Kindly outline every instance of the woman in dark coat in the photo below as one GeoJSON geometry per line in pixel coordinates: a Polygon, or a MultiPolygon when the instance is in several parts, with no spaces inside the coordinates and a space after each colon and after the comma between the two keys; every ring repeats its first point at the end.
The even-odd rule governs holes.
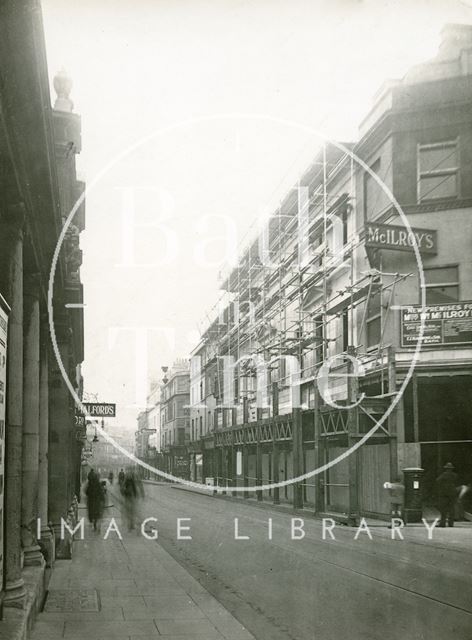
{"type": "Polygon", "coordinates": [[[89,474],[89,477],[86,491],[88,516],[89,520],[93,525],[95,532],[99,527],[99,522],[102,517],[105,504],[105,493],[102,485],[97,475],[95,474],[89,474]]]}

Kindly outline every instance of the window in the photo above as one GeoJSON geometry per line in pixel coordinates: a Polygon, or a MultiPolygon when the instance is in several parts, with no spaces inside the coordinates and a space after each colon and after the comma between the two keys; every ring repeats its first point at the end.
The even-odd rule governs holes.
{"type": "Polygon", "coordinates": [[[418,146],[418,201],[422,202],[436,199],[457,197],[459,195],[458,174],[458,146],[457,141],[450,141],[435,144],[421,145],[418,146]]]}
{"type": "MultiPolygon", "coordinates": [[[[363,177],[364,181],[363,187],[364,203],[364,215],[366,219],[372,218],[375,211],[374,211],[378,203],[379,197],[381,192],[381,188],[372,175],[366,171],[365,172],[363,177]]],[[[379,157],[370,167],[370,168],[373,173],[378,175],[381,167],[381,162],[379,157]]]]}
{"type": "Polygon", "coordinates": [[[203,433],[203,420],[201,415],[199,418],[199,426],[200,438],[202,437],[203,433]]]}
{"type": "Polygon", "coordinates": [[[324,334],[324,325],[323,316],[318,316],[314,318],[315,347],[315,361],[320,364],[324,358],[325,347],[324,334]]]}
{"type": "Polygon", "coordinates": [[[343,352],[347,351],[349,344],[349,312],[346,308],[342,313],[342,348],[343,352]]]}
{"type": "Polygon", "coordinates": [[[426,292],[426,304],[440,304],[459,301],[459,275],[457,266],[451,266],[449,267],[424,268],[424,273],[426,292]]]}
{"type": "Polygon", "coordinates": [[[371,347],[377,345],[381,342],[381,334],[382,330],[381,325],[381,292],[379,287],[373,285],[369,296],[366,302],[367,305],[366,320],[367,347],[371,347]]]}

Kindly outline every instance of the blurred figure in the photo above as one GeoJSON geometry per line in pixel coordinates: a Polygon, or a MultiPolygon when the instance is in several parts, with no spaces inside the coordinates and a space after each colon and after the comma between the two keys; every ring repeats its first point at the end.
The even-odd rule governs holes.
{"type": "Polygon", "coordinates": [[[138,500],[144,497],[144,492],[142,484],[137,478],[133,470],[129,469],[126,474],[121,487],[121,492],[124,499],[124,515],[129,531],[135,529],[139,511],[138,500]]]}
{"type": "Polygon", "coordinates": [[[439,527],[445,527],[447,522],[450,528],[454,526],[454,512],[455,506],[458,496],[458,484],[459,486],[458,476],[454,471],[454,465],[450,462],[444,465],[444,470],[438,477],[436,481],[438,497],[438,505],[441,516],[439,527]]]}
{"type": "Polygon", "coordinates": [[[89,472],[87,478],[87,479],[89,482],[91,478],[96,477],[98,478],[98,476],[95,471],[93,467],[92,467],[89,472]]]}
{"type": "Polygon", "coordinates": [[[88,476],[88,481],[86,490],[87,502],[87,508],[89,521],[92,523],[95,531],[100,530],[100,521],[103,515],[103,511],[105,506],[105,493],[104,488],[97,475],[92,469],[88,476]]]}
{"type": "Polygon", "coordinates": [[[125,474],[123,469],[122,467],[118,475],[118,481],[119,483],[121,489],[125,478],[125,474]]]}
{"type": "Polygon", "coordinates": [[[113,485],[114,476],[113,471],[110,471],[108,475],[108,478],[110,485],[113,485]]]}

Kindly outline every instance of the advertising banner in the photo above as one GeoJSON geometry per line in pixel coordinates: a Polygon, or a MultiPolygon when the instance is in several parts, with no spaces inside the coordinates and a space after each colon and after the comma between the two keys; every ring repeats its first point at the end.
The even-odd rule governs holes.
{"type": "Polygon", "coordinates": [[[425,312],[421,314],[421,305],[415,305],[402,308],[401,314],[401,341],[402,347],[415,347],[418,342],[422,317],[424,321],[423,347],[434,346],[448,346],[472,343],[472,300],[447,304],[431,305],[425,307],[425,312]]]}

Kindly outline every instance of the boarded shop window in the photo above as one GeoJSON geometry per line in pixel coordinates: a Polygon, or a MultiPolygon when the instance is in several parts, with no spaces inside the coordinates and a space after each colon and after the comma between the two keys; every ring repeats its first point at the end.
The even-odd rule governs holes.
{"type": "Polygon", "coordinates": [[[459,195],[458,174],[458,148],[457,141],[450,141],[436,144],[424,145],[418,145],[418,201],[422,202],[436,199],[457,197],[459,195]]]}
{"type": "Polygon", "coordinates": [[[459,278],[457,265],[450,267],[425,268],[424,273],[426,292],[426,305],[454,302],[459,300],[459,278]]]}

